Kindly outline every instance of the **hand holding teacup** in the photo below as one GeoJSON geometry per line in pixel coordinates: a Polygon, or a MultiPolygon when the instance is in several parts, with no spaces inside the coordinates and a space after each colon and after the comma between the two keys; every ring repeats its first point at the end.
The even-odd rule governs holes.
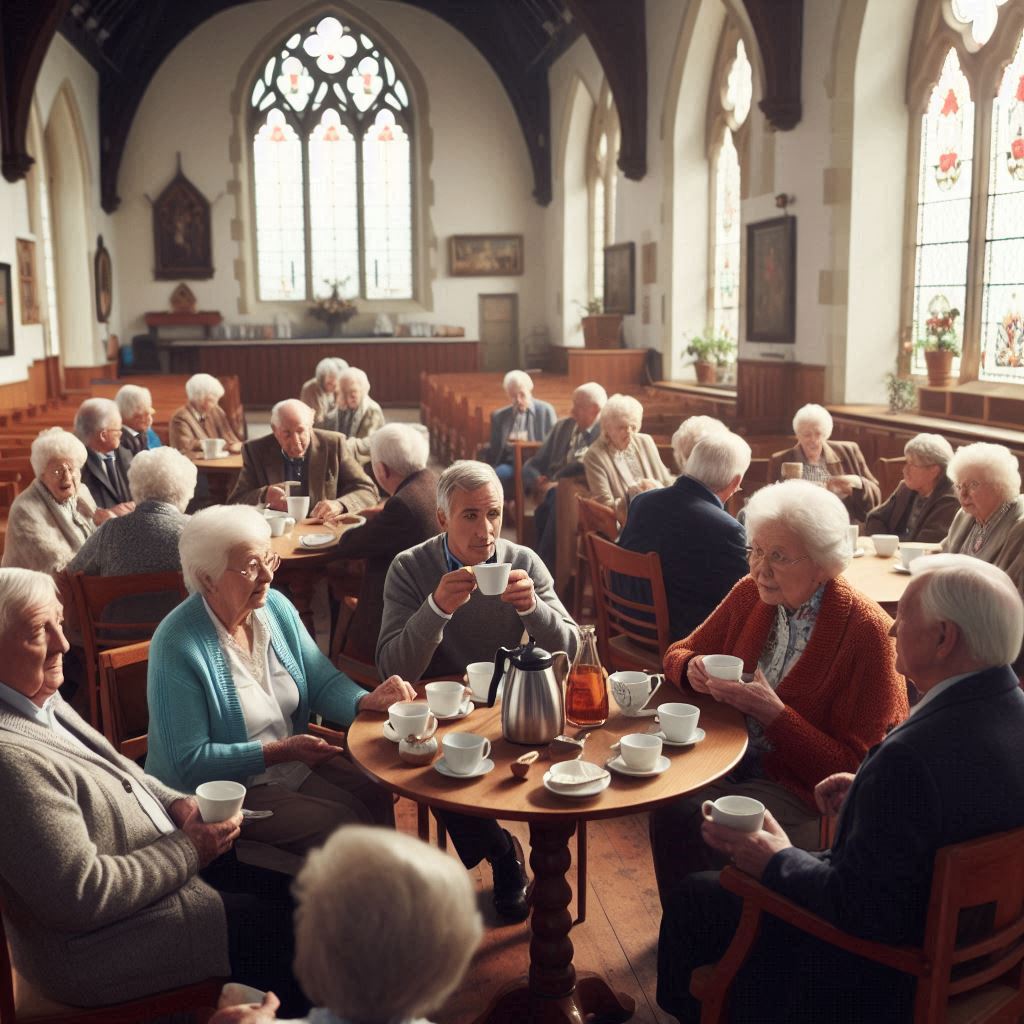
{"type": "Polygon", "coordinates": [[[521,569],[514,569],[509,572],[508,582],[501,596],[501,600],[512,605],[518,613],[525,615],[532,611],[536,605],[534,582],[527,572],[521,569]]]}
{"type": "Polygon", "coordinates": [[[729,655],[697,655],[691,659],[687,666],[687,679],[692,688],[701,693],[710,693],[709,680],[713,677],[722,680],[729,680],[740,681],[742,676],[743,663],[742,659],[729,655]]]}
{"type": "Polygon", "coordinates": [[[369,692],[359,700],[359,710],[378,711],[387,711],[389,707],[397,702],[408,701],[414,701],[417,695],[414,686],[399,675],[391,675],[373,690],[369,692]]]}
{"type": "Polygon", "coordinates": [[[772,688],[760,668],[756,668],[752,681],[746,683],[718,678],[709,675],[706,682],[707,691],[716,701],[727,704],[739,711],[754,718],[762,725],[768,727],[785,709],[785,705],[772,688]]]}
{"type": "Polygon", "coordinates": [[[472,593],[478,586],[471,566],[464,566],[442,576],[432,596],[435,604],[446,614],[450,615],[454,613],[457,608],[468,602],[472,593]]]}
{"type": "MultiPolygon", "coordinates": [[[[763,810],[763,824],[757,831],[742,831],[707,816],[701,826],[702,837],[707,844],[730,859],[737,867],[756,878],[760,879],[767,864],[775,854],[792,845],[784,831],[768,810],[763,810]]],[[[714,803],[715,808],[727,802],[750,799],[736,796],[719,797],[714,803]]],[[[764,807],[757,800],[748,802],[764,807]]]]}

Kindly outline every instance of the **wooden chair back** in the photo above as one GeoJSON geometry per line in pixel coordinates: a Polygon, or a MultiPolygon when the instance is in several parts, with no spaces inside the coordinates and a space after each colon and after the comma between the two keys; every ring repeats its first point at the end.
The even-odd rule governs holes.
{"type": "Polygon", "coordinates": [[[132,760],[144,757],[148,748],[148,727],[147,676],[150,641],[146,641],[99,652],[99,694],[104,737],[122,754],[132,760]]]}
{"type": "Polygon", "coordinates": [[[900,456],[891,458],[881,457],[877,458],[876,474],[879,480],[883,500],[887,499],[902,481],[903,477],[903,469],[906,463],[906,456],[900,456]]]}
{"type": "Polygon", "coordinates": [[[573,579],[573,592],[572,611],[576,618],[582,621],[589,581],[591,596],[595,589],[590,577],[590,555],[586,537],[592,531],[609,540],[615,540],[619,529],[614,510],[583,494],[576,494],[577,524],[576,564],[573,579]]]}
{"type": "Polygon", "coordinates": [[[619,532],[618,523],[613,509],[592,498],[579,495],[577,499],[579,515],[578,521],[580,531],[584,534],[595,533],[609,541],[614,541],[619,532]]]}
{"type": "MultiPolygon", "coordinates": [[[[523,477],[523,466],[540,448],[542,442],[530,441],[517,441],[512,443],[514,459],[514,478],[515,526],[517,543],[533,547],[538,538],[534,538],[532,508],[531,515],[527,518],[526,495],[523,477]],[[527,531],[528,524],[530,528],[529,535],[527,531]]],[[[531,499],[531,505],[536,505],[535,501],[531,499]]]]}

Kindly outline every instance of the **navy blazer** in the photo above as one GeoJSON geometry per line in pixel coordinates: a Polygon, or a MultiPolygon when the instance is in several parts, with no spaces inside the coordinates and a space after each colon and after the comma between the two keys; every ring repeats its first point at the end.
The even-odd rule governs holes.
{"type": "MultiPolygon", "coordinates": [[[[491,418],[491,438],[489,448],[489,460],[492,465],[499,465],[509,444],[508,437],[515,421],[515,409],[511,404],[493,412],[491,418]]],[[[555,425],[556,415],[553,405],[536,398],[531,398],[532,406],[527,410],[526,425],[529,441],[544,441],[555,425]]]]}
{"type": "MultiPolygon", "coordinates": [[[[708,617],[737,581],[747,574],[746,535],[742,526],[726,511],[717,496],[696,479],[682,475],[671,486],[640,493],[630,501],[627,521],[618,540],[620,547],[641,553],[655,551],[660,558],[669,610],[672,640],[677,640],[687,636],[708,617]]],[[[615,590],[625,596],[630,596],[623,577],[616,581],[615,590]]],[[[650,600],[649,588],[644,584],[645,594],[636,593],[639,599],[650,600]]]]}
{"type": "Polygon", "coordinates": [[[112,486],[104,467],[102,457],[91,449],[87,449],[87,460],[81,471],[82,483],[86,485],[98,508],[110,508],[120,503],[132,501],[127,478],[127,472],[133,456],[125,447],[118,447],[115,451],[115,471],[117,478],[116,486],[112,486]]]}

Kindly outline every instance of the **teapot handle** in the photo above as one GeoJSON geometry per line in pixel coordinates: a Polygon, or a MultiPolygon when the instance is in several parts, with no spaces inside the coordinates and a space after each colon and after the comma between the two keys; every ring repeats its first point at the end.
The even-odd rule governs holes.
{"type": "Polygon", "coordinates": [[[494,706],[496,700],[498,688],[504,673],[506,665],[511,654],[512,650],[508,648],[500,647],[496,653],[495,660],[495,666],[488,693],[488,698],[486,704],[489,708],[494,706]]]}
{"type": "Polygon", "coordinates": [[[563,669],[560,682],[564,693],[572,663],[566,652],[562,651],[552,653],[553,662],[557,659],[561,658],[563,662],[563,669]]]}

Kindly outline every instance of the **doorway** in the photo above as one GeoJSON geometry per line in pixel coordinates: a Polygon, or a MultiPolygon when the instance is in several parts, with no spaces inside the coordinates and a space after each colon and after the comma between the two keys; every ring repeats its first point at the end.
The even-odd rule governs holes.
{"type": "Polygon", "coordinates": [[[520,366],[518,335],[518,295],[514,293],[504,294],[479,294],[479,310],[481,357],[481,367],[482,371],[503,372],[520,366]]]}

